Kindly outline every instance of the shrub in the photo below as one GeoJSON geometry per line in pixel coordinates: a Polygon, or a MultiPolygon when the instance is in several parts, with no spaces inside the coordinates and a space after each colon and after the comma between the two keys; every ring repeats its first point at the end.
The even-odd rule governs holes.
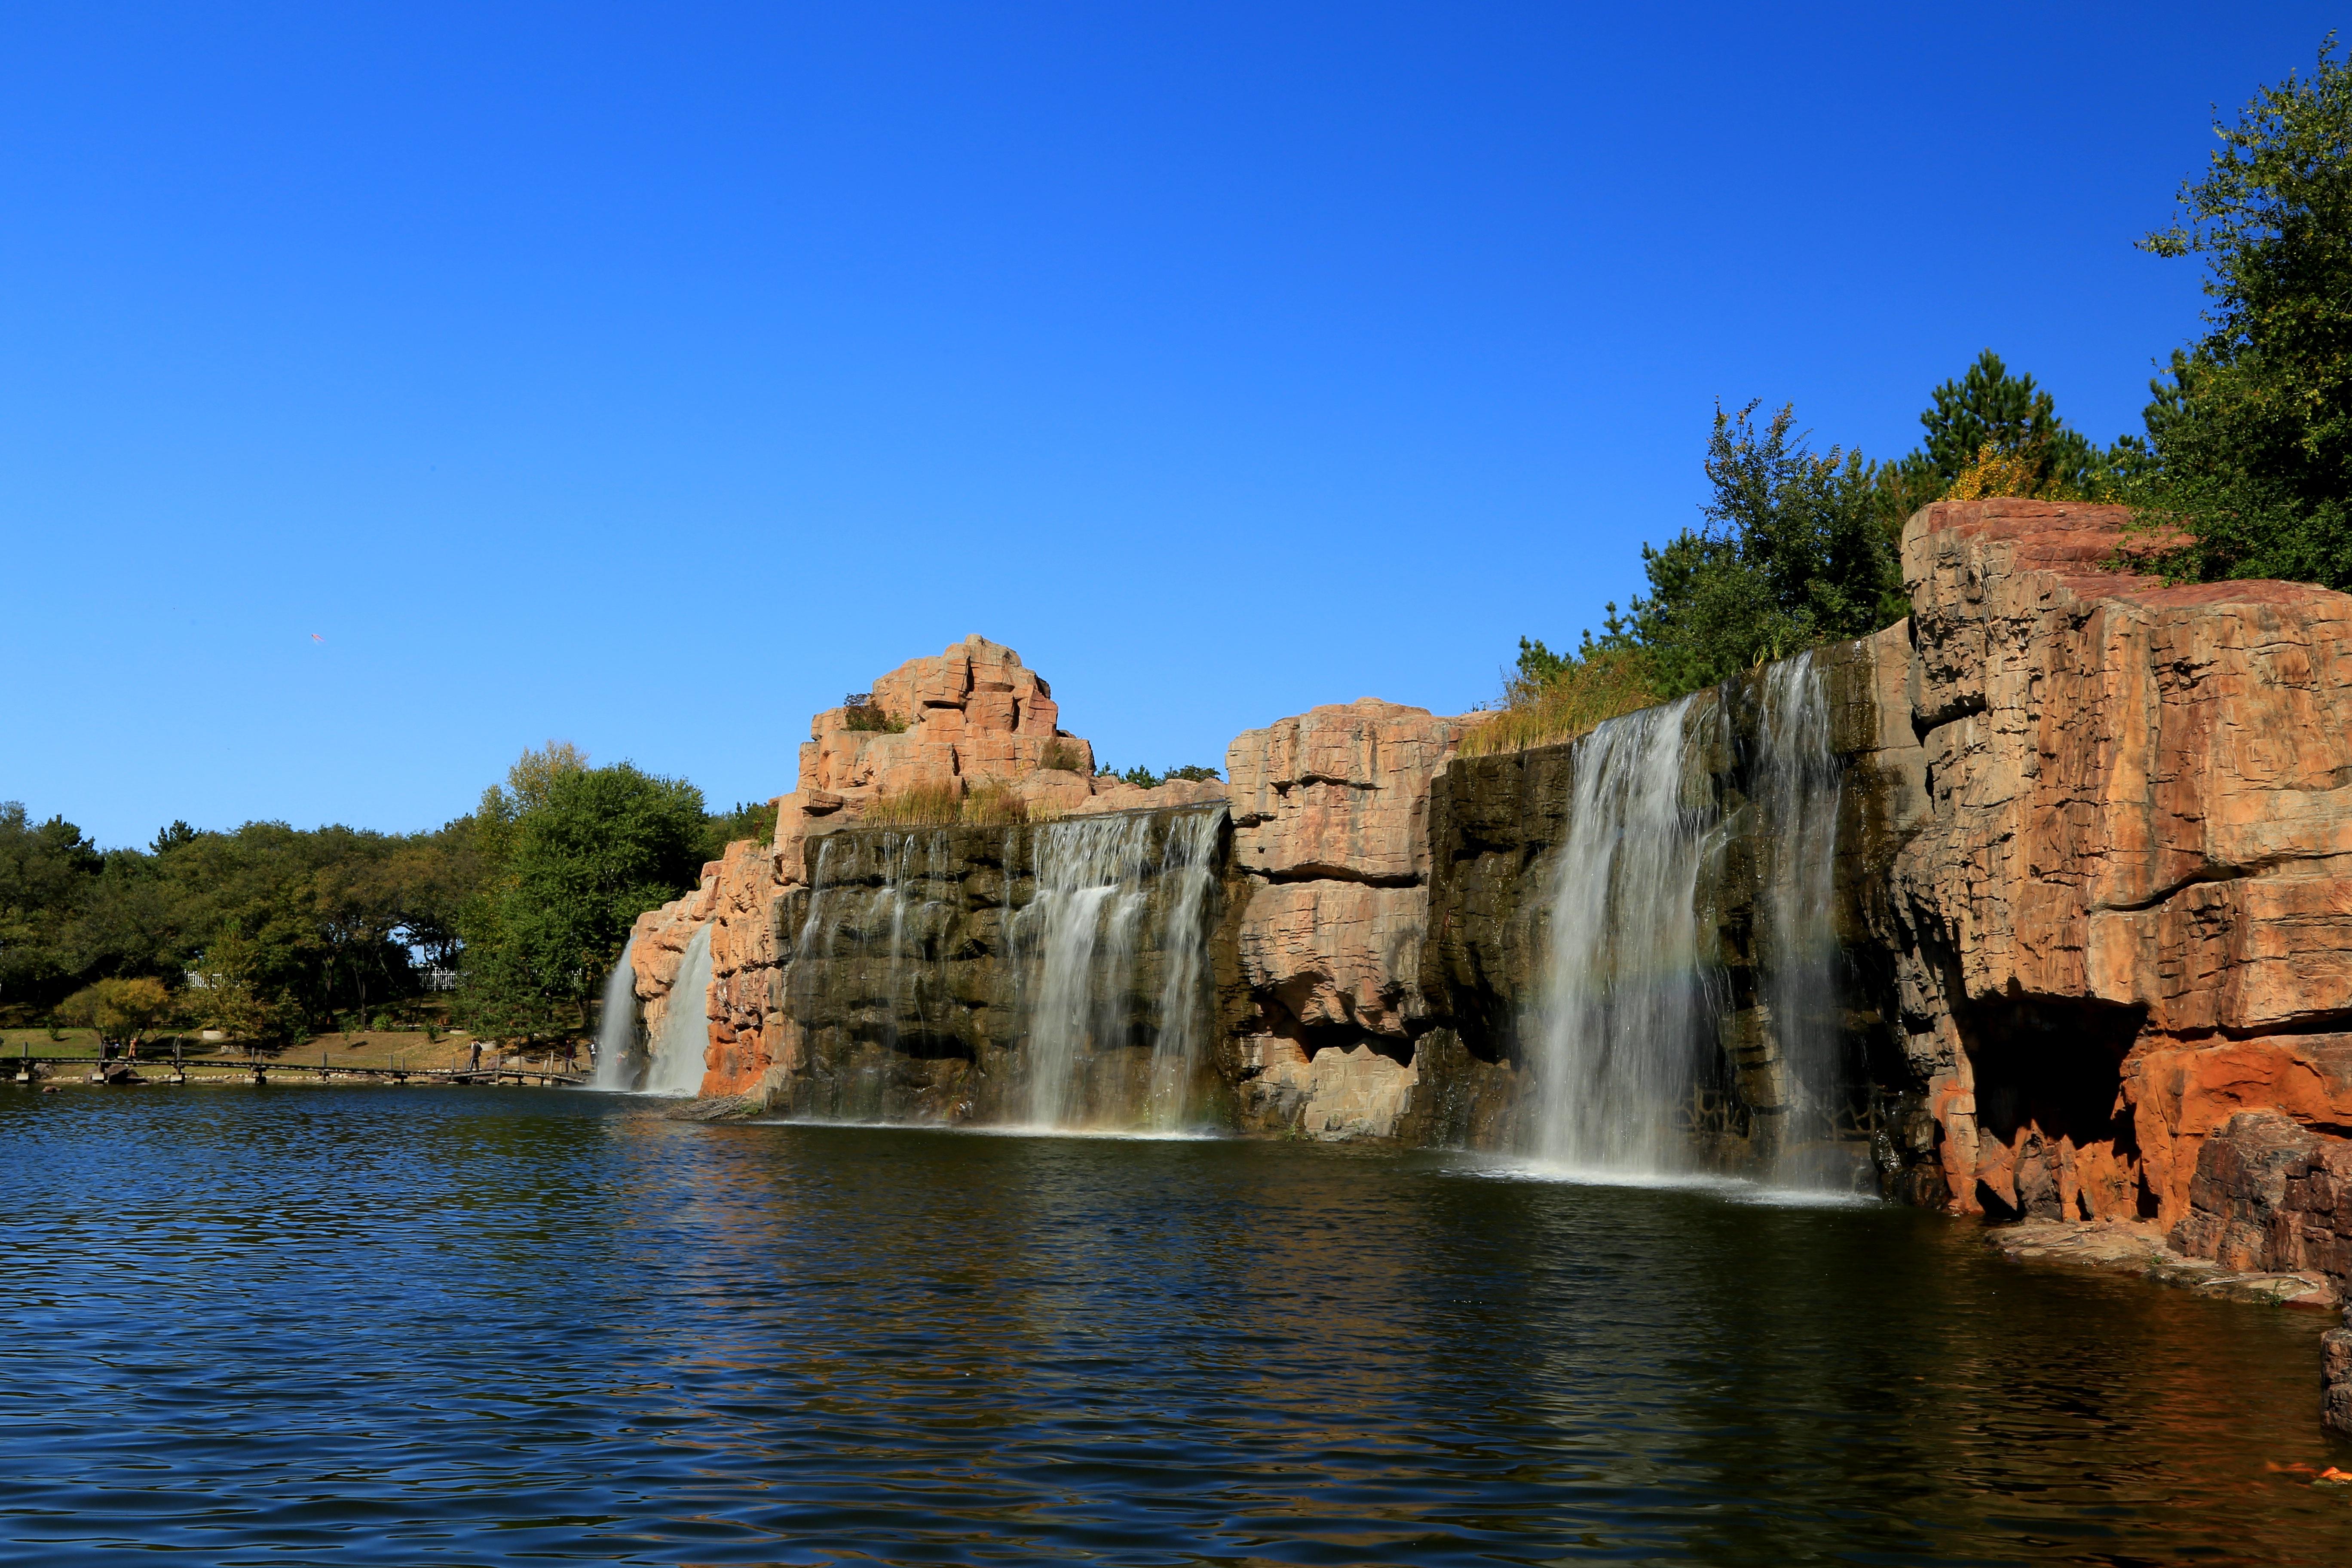
{"type": "Polygon", "coordinates": [[[1164,780],[1193,782],[1215,782],[1222,779],[1221,771],[1216,768],[1195,764],[1169,769],[1164,775],[1164,780]]]}
{"type": "Polygon", "coordinates": [[[860,826],[898,827],[1009,825],[1038,819],[1010,782],[981,777],[961,791],[954,782],[919,785],[894,794],[877,795],[866,803],[858,819],[860,826]]]}
{"type": "Polygon", "coordinates": [[[1975,459],[1956,477],[1946,493],[1946,499],[1963,500],[2003,497],[2034,497],[2043,487],[2042,465],[2034,453],[2023,450],[2001,451],[1990,441],[1980,446],[1975,459]]]}
{"type": "Polygon", "coordinates": [[[1029,820],[1027,805],[1009,784],[996,779],[981,779],[970,784],[961,805],[959,820],[966,825],[982,826],[1016,824],[1029,820]]]}
{"type": "Polygon", "coordinates": [[[952,782],[935,784],[919,784],[902,792],[878,795],[866,803],[859,817],[860,825],[884,826],[934,826],[953,825],[961,819],[961,801],[958,787],[952,782]]]}
{"type": "Polygon", "coordinates": [[[845,700],[845,729],[852,731],[894,733],[903,732],[907,727],[906,721],[893,717],[873,703],[871,692],[848,693],[845,700]]]}
{"type": "Polygon", "coordinates": [[[1555,655],[1537,642],[1523,644],[1518,673],[1507,683],[1503,703],[1491,716],[1470,730],[1457,750],[1464,756],[1496,754],[1574,740],[1605,721],[1654,703],[1649,658],[1638,648],[1594,647],[1580,655],[1555,655]]]}
{"type": "Polygon", "coordinates": [[[1048,742],[1042,752],[1038,765],[1041,770],[1079,772],[1084,768],[1086,760],[1083,750],[1070,740],[1057,737],[1048,742]]]}

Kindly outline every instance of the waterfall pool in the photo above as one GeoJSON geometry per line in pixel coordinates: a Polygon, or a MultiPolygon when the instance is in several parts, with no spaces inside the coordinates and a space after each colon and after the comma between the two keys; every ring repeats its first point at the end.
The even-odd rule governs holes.
{"type": "Polygon", "coordinates": [[[525,1090],[268,1087],[0,1093],[0,1181],[10,1194],[0,1277],[0,1563],[68,1564],[161,1551],[205,1563],[1514,1563],[1592,1559],[1663,1564],[2352,1562],[2352,1489],[2312,1485],[2311,1471],[2352,1460],[2316,1424],[2317,1317],[2004,1262],[1965,1224],[1867,1203],[1791,1202],[1738,1184],[1595,1184],[1501,1161],[1245,1140],[984,1136],[898,1128],[679,1122],[633,1097],[525,1090]]]}

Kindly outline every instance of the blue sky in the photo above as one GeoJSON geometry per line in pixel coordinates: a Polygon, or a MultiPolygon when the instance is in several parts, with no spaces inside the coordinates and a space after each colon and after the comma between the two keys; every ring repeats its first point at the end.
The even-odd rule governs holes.
{"type": "Polygon", "coordinates": [[[1913,446],[1928,388],[1990,345],[2053,390],[2063,416],[2102,439],[2137,426],[2152,361],[2196,329],[2198,273],[2131,249],[2209,153],[2210,114],[2309,62],[2339,6],[2276,4],[1925,6],[1226,5],[12,5],[0,19],[0,795],[131,844],[173,818],[425,828],[463,811],[523,747],[554,737],[698,783],[716,805],[790,789],[808,712],[974,630],[1019,648],[1109,762],[1217,762],[1237,731],[1367,693],[1454,711],[1491,696],[1522,632],[1560,643],[1640,587],[1639,546],[1694,522],[1714,401],[1792,400],[1817,438],[1889,456],[1913,446]]]}

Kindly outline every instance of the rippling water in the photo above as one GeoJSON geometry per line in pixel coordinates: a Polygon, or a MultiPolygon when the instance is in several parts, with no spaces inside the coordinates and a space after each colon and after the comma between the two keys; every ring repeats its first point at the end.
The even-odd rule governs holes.
{"type": "Polygon", "coordinates": [[[1580,1559],[1696,1563],[2352,1562],[2352,1497],[2269,1466],[2352,1463],[2316,1426],[2316,1318],[2001,1262],[1955,1223],[1890,1208],[1771,1207],[1706,1191],[1611,1188],[1530,1179],[1456,1159],[1268,1143],[1035,1138],[661,1121],[640,1102],[546,1091],[273,1088],[0,1092],[0,1563],[68,1563],[142,1549],[209,1563],[1531,1563],[1580,1559]]]}

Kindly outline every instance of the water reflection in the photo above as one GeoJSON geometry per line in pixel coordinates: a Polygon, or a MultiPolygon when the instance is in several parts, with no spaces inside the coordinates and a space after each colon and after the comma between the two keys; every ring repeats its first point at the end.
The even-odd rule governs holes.
{"type": "Polygon", "coordinates": [[[960,1136],[886,1129],[690,1125],[601,1096],[278,1088],[0,1096],[0,1176],[14,1194],[0,1278],[0,1562],[64,1563],[140,1545],[213,1563],[574,1561],[635,1563],[1540,1563],[1585,1556],[1674,1563],[2331,1562],[2352,1553],[2352,1501],[2264,1465],[2336,1461],[2315,1426],[2315,1319],[2002,1264],[1953,1224],[1888,1208],[1773,1206],[1767,1194],[1507,1179],[1465,1160],[1263,1143],[960,1136]]]}

